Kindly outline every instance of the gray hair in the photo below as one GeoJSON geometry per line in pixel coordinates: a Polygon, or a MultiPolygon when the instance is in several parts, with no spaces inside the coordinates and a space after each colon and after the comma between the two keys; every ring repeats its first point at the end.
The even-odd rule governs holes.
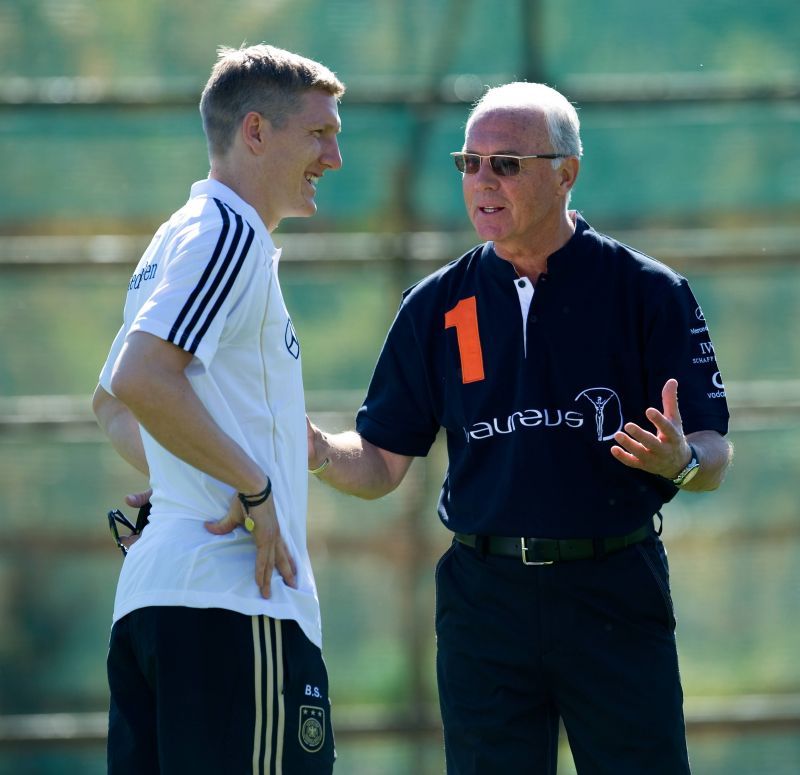
{"type": "MultiPolygon", "coordinates": [[[[466,129],[482,113],[497,109],[541,110],[544,114],[549,137],[554,152],[565,155],[581,157],[584,152],[580,135],[580,122],[575,107],[559,92],[545,84],[524,82],[513,82],[501,86],[488,89],[473,107],[467,120],[466,129]]],[[[553,159],[553,167],[559,167],[560,159],[553,159]]]]}
{"type": "Polygon", "coordinates": [[[320,90],[340,99],[346,88],[332,71],[320,63],[285,50],[264,44],[238,48],[219,47],[218,59],[203,90],[199,106],[210,158],[225,154],[232,145],[236,130],[247,113],[255,111],[261,114],[276,128],[284,127],[289,114],[298,110],[302,93],[314,89],[320,90]]]}

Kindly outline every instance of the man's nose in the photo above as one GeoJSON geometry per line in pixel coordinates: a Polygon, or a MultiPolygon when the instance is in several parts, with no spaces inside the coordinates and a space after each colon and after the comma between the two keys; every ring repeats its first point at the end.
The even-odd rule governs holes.
{"type": "Polygon", "coordinates": [[[343,162],[337,138],[333,138],[327,145],[321,158],[321,161],[329,168],[333,170],[341,168],[343,162]]]}

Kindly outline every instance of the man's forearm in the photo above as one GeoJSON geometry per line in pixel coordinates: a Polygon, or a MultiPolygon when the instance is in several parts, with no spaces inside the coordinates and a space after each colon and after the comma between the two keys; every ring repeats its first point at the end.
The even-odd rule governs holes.
{"type": "Polygon", "coordinates": [[[722,483],[733,456],[733,447],[725,438],[715,431],[701,431],[687,435],[687,441],[695,448],[701,465],[697,475],[681,489],[688,491],[699,492],[717,489],[722,483]]]}
{"type": "Polygon", "coordinates": [[[181,375],[173,381],[165,375],[159,375],[151,381],[152,390],[128,399],[131,410],[148,433],[166,449],[185,462],[242,492],[253,493],[262,490],[265,475],[239,445],[219,427],[197,396],[188,380],[181,375]]]}
{"type": "Polygon", "coordinates": [[[99,425],[106,435],[117,453],[128,463],[146,476],[150,475],[142,441],[139,425],[135,417],[125,405],[98,385],[93,396],[93,409],[99,425]]]}
{"type": "Polygon", "coordinates": [[[318,478],[338,490],[365,499],[375,499],[387,494],[396,488],[404,477],[413,459],[383,450],[367,441],[354,431],[331,434],[309,425],[312,436],[309,468],[316,468],[328,461],[318,478]]]}
{"type": "Polygon", "coordinates": [[[171,344],[145,333],[138,332],[128,337],[111,380],[114,393],[130,410],[138,421],[159,444],[185,462],[241,492],[258,493],[265,486],[265,474],[252,459],[217,423],[200,400],[184,372],[192,356],[171,344]]]}

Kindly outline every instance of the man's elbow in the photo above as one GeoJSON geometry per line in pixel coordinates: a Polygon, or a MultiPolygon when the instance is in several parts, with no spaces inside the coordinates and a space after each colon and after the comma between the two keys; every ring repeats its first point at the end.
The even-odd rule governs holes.
{"type": "Polygon", "coordinates": [[[371,501],[379,499],[392,492],[399,486],[400,481],[394,482],[386,481],[379,484],[376,484],[355,494],[362,499],[371,501]]]}
{"type": "Polygon", "coordinates": [[[141,396],[142,392],[141,377],[137,369],[132,368],[126,365],[124,360],[118,363],[112,375],[110,385],[114,395],[117,399],[132,409],[136,402],[137,396],[141,396]]]}
{"type": "Polygon", "coordinates": [[[92,410],[98,422],[102,424],[101,419],[110,396],[108,392],[98,384],[92,396],[92,410]]]}
{"type": "Polygon", "coordinates": [[[99,425],[102,429],[107,430],[114,418],[119,412],[122,405],[118,399],[98,384],[92,397],[92,410],[99,425]]]}

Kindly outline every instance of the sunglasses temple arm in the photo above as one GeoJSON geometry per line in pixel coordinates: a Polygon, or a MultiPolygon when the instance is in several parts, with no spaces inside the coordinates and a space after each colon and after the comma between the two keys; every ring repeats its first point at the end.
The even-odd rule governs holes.
{"type": "Polygon", "coordinates": [[[110,512],[110,516],[112,516],[115,521],[123,525],[135,533],[138,532],[135,525],[130,521],[124,513],[117,509],[115,509],[110,512]]]}

